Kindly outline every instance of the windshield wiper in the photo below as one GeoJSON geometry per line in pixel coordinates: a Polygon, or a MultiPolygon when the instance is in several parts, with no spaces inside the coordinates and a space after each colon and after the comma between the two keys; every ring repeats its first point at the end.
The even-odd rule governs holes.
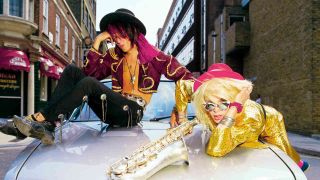
{"type": "MultiPolygon", "coordinates": [[[[166,116],[154,118],[150,119],[149,121],[157,121],[169,118],[172,116],[170,115],[171,116],[166,116]]],[[[189,115],[187,116],[188,120],[192,120],[191,119],[195,118],[195,115],[189,115]]]]}

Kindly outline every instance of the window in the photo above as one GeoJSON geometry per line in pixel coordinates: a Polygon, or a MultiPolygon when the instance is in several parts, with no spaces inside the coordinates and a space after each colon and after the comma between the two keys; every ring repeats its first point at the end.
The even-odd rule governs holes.
{"type": "Polygon", "coordinates": [[[83,20],[86,27],[88,27],[88,25],[89,17],[87,8],[85,7],[84,11],[84,15],[83,20]]]}
{"type": "Polygon", "coordinates": [[[93,0],[90,0],[90,4],[92,8],[93,6],[93,0]]]}
{"type": "Polygon", "coordinates": [[[91,39],[95,39],[94,38],[95,29],[93,24],[91,24],[92,29],[91,30],[91,39]]]}
{"type": "Polygon", "coordinates": [[[182,30],[182,34],[185,34],[186,32],[186,26],[183,26],[182,30]]]}
{"type": "Polygon", "coordinates": [[[75,61],[75,39],[73,35],[72,38],[72,61],[75,61]]]}
{"type": "Polygon", "coordinates": [[[68,54],[68,28],[69,27],[65,26],[64,33],[65,34],[64,39],[64,53],[67,54],[68,54]]]}
{"type": "Polygon", "coordinates": [[[23,1],[21,0],[9,0],[9,14],[13,16],[23,17],[23,1]]]}
{"type": "Polygon", "coordinates": [[[235,22],[244,22],[245,20],[245,16],[237,15],[229,15],[229,26],[230,26],[235,22]]]}
{"type": "Polygon", "coordinates": [[[27,17],[27,21],[28,20],[32,22],[34,22],[34,15],[35,11],[34,6],[35,8],[34,3],[35,0],[29,0],[29,6],[28,10],[29,14],[29,17],[27,17]]]}
{"type": "Polygon", "coordinates": [[[0,0],[0,14],[3,14],[3,0],[0,0]]]}
{"type": "Polygon", "coordinates": [[[96,4],[95,0],[93,0],[93,7],[92,7],[94,15],[96,15],[96,4]]]}
{"type": "Polygon", "coordinates": [[[87,29],[90,34],[91,31],[91,18],[92,17],[88,16],[88,22],[87,29]]]}
{"type": "Polygon", "coordinates": [[[57,46],[60,46],[60,17],[57,13],[56,16],[56,41],[55,42],[57,46]]]}
{"type": "Polygon", "coordinates": [[[43,101],[47,101],[48,84],[48,78],[45,76],[41,75],[40,82],[40,100],[43,101]]]}
{"type": "Polygon", "coordinates": [[[47,36],[48,34],[48,0],[43,0],[43,31],[47,36]]]}

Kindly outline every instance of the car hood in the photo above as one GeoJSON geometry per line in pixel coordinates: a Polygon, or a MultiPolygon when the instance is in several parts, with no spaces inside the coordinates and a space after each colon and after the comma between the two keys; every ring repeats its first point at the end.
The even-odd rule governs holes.
{"type": "MultiPolygon", "coordinates": [[[[168,127],[168,123],[154,122],[144,122],[142,127],[108,129],[107,132],[100,133],[94,126],[99,124],[94,121],[95,125],[84,123],[69,123],[63,127],[62,143],[57,139],[55,145],[46,146],[41,144],[33,150],[18,173],[17,179],[29,180],[71,179],[108,179],[106,171],[109,166],[121,158],[130,154],[139,147],[157,139],[165,134],[168,127]]],[[[266,179],[304,179],[304,175],[300,172],[290,159],[286,159],[289,163],[291,170],[274,152],[269,149],[259,149],[237,148],[233,151],[224,157],[214,157],[208,156],[205,152],[205,142],[209,135],[203,134],[202,127],[198,125],[194,128],[193,132],[185,137],[185,141],[188,148],[189,158],[189,165],[171,165],[164,168],[152,176],[150,179],[237,179],[257,179],[261,178],[266,179]],[[297,175],[293,175],[291,171],[297,171],[297,175]]],[[[59,137],[57,132],[56,136],[59,137]]]]}

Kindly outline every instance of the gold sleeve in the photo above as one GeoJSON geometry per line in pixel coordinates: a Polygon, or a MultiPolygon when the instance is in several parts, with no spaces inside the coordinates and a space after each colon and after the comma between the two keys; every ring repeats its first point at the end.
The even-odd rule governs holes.
{"type": "Polygon", "coordinates": [[[266,146],[258,142],[259,136],[263,130],[264,124],[264,119],[263,114],[260,113],[259,109],[255,108],[251,108],[250,105],[246,104],[242,113],[236,116],[235,124],[231,127],[217,127],[212,130],[212,134],[209,140],[207,147],[207,154],[214,156],[219,156],[217,157],[223,156],[230,152],[236,147],[241,144],[241,146],[247,147],[260,148],[265,148],[266,146]]]}
{"type": "Polygon", "coordinates": [[[178,112],[186,112],[188,103],[191,101],[191,97],[193,93],[193,88],[194,80],[179,80],[176,82],[175,97],[176,103],[176,107],[178,112]]]}
{"type": "Polygon", "coordinates": [[[276,146],[286,153],[289,156],[297,163],[301,160],[299,155],[292,146],[289,141],[285,127],[283,115],[275,109],[271,107],[267,106],[264,106],[266,111],[267,119],[264,132],[261,134],[261,138],[262,138],[267,142],[276,146]]]}

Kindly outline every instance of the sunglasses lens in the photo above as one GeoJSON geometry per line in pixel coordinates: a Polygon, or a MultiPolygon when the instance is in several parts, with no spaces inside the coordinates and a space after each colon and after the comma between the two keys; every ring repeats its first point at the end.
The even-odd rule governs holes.
{"type": "Polygon", "coordinates": [[[212,111],[215,107],[215,105],[211,103],[207,103],[205,106],[205,109],[208,111],[212,111]]]}
{"type": "Polygon", "coordinates": [[[224,102],[219,105],[220,110],[225,110],[229,107],[230,103],[226,102],[224,102]]]}

